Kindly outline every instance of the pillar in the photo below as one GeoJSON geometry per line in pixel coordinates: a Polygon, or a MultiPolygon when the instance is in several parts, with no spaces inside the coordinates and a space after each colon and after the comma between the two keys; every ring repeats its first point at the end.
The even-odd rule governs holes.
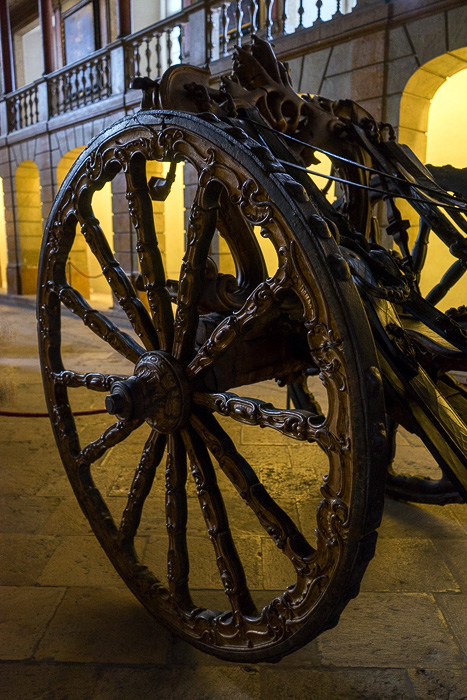
{"type": "Polygon", "coordinates": [[[54,31],[52,22],[53,14],[52,0],[39,0],[39,11],[41,27],[44,65],[44,74],[49,74],[55,70],[54,51],[54,31]]]}
{"type": "Polygon", "coordinates": [[[122,38],[131,34],[131,11],[130,0],[117,0],[118,33],[118,37],[122,38]]]}
{"type": "Polygon", "coordinates": [[[13,59],[12,42],[10,22],[8,6],[6,2],[0,2],[0,32],[1,54],[1,59],[3,78],[3,87],[5,93],[10,93],[15,89],[15,85],[13,59]]]}

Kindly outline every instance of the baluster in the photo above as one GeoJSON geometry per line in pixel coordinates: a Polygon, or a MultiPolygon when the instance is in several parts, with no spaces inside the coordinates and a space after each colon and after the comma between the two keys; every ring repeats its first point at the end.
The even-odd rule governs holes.
{"type": "Polygon", "coordinates": [[[28,113],[29,111],[28,119],[29,125],[35,124],[34,123],[34,97],[33,90],[28,91],[28,113]]]}
{"type": "Polygon", "coordinates": [[[228,9],[230,5],[230,2],[225,2],[221,4],[220,27],[220,32],[221,52],[223,56],[228,56],[228,42],[229,44],[228,30],[229,24],[228,9]]]}
{"type": "Polygon", "coordinates": [[[144,41],[145,41],[146,47],[145,53],[146,59],[146,73],[147,77],[151,77],[151,55],[150,42],[153,38],[149,35],[147,35],[144,41]]]}
{"type": "Polygon", "coordinates": [[[49,91],[50,89],[49,96],[51,108],[51,115],[54,116],[59,114],[60,104],[60,89],[61,83],[60,79],[53,79],[50,84],[49,91]]]}
{"type": "Polygon", "coordinates": [[[68,85],[69,76],[65,75],[62,75],[60,80],[61,86],[61,96],[62,98],[61,103],[59,106],[59,114],[66,111],[67,102],[69,91],[69,83],[68,85]]]}
{"type": "Polygon", "coordinates": [[[166,36],[166,40],[167,60],[167,67],[170,67],[172,64],[171,49],[172,51],[172,40],[171,36],[173,29],[170,28],[165,31],[166,36]]]}
{"type": "Polygon", "coordinates": [[[236,42],[240,47],[242,43],[242,27],[243,11],[242,4],[241,0],[236,0],[235,7],[235,15],[236,37],[236,42]]]}
{"type": "Polygon", "coordinates": [[[286,8],[286,0],[282,0],[282,9],[280,19],[279,32],[285,34],[286,32],[287,15],[286,8]]]}
{"type": "Polygon", "coordinates": [[[27,93],[22,95],[21,99],[22,105],[23,118],[23,122],[22,126],[24,127],[28,126],[28,108],[27,97],[27,93]]]}
{"type": "Polygon", "coordinates": [[[323,4],[322,0],[317,0],[316,4],[317,10],[317,17],[316,21],[321,21],[321,9],[323,4]]]}
{"type": "Polygon", "coordinates": [[[251,0],[249,6],[250,11],[251,31],[255,35],[258,30],[258,18],[259,6],[257,0],[251,0]]]}
{"type": "Polygon", "coordinates": [[[22,99],[23,106],[24,122],[24,126],[28,126],[29,124],[29,107],[28,92],[27,92],[23,94],[22,99]]]}
{"type": "Polygon", "coordinates": [[[24,101],[24,97],[20,97],[19,103],[20,111],[20,117],[19,124],[20,128],[22,128],[27,125],[26,124],[26,119],[24,101]]]}
{"type": "Polygon", "coordinates": [[[265,27],[266,39],[271,42],[272,38],[272,28],[273,24],[272,15],[272,11],[274,3],[274,0],[265,0],[265,27]]]}
{"type": "Polygon", "coordinates": [[[47,82],[47,95],[48,113],[50,117],[54,116],[55,112],[54,101],[55,103],[54,90],[54,80],[50,78],[47,82]]]}
{"type": "Polygon", "coordinates": [[[180,24],[179,26],[178,24],[179,32],[178,38],[179,46],[179,57],[178,61],[179,63],[183,63],[183,49],[184,29],[185,25],[184,24],[180,24]]]}
{"type": "Polygon", "coordinates": [[[141,76],[140,71],[140,62],[141,58],[140,57],[139,46],[137,41],[133,42],[133,53],[134,71],[134,75],[135,77],[139,77],[141,76]]]}
{"type": "Polygon", "coordinates": [[[14,109],[15,116],[14,117],[14,121],[15,129],[17,130],[21,128],[22,115],[21,114],[21,101],[17,98],[15,98],[14,109]]]}
{"type": "Polygon", "coordinates": [[[72,80],[73,80],[74,92],[74,101],[76,101],[76,105],[79,106],[79,74],[78,69],[74,69],[71,74],[72,80]]]}
{"type": "Polygon", "coordinates": [[[206,60],[208,64],[212,62],[213,58],[213,50],[214,46],[213,41],[213,26],[212,11],[209,7],[206,14],[206,60]]]}
{"type": "Polygon", "coordinates": [[[8,112],[8,132],[10,132],[16,130],[16,114],[15,103],[10,100],[8,102],[7,100],[8,112]]]}
{"type": "Polygon", "coordinates": [[[89,102],[89,76],[90,62],[86,62],[79,70],[81,80],[81,84],[82,104],[85,105],[89,102]]]}
{"type": "Polygon", "coordinates": [[[155,38],[156,42],[156,63],[157,77],[160,77],[162,72],[161,56],[160,33],[157,33],[155,38]]]}
{"type": "Polygon", "coordinates": [[[340,6],[341,6],[341,0],[337,0],[336,5],[336,10],[335,15],[339,15],[342,14],[340,6]]]}
{"type": "Polygon", "coordinates": [[[299,4],[298,11],[299,20],[297,28],[297,30],[302,29],[304,28],[303,19],[304,11],[303,0],[299,0],[299,4]]]}
{"type": "Polygon", "coordinates": [[[34,123],[38,123],[39,121],[39,101],[37,89],[35,89],[34,94],[34,123]]]}
{"type": "Polygon", "coordinates": [[[104,74],[102,88],[101,87],[103,97],[107,97],[107,96],[111,95],[112,90],[111,81],[110,64],[108,55],[106,56],[104,62],[104,74]]]}
{"type": "Polygon", "coordinates": [[[90,66],[89,76],[90,88],[91,102],[99,99],[98,83],[95,82],[95,77],[99,70],[98,61],[91,61],[90,66]]]}
{"type": "Polygon", "coordinates": [[[50,100],[52,112],[52,116],[59,114],[60,104],[61,103],[62,85],[60,78],[52,80],[50,84],[50,100]]]}

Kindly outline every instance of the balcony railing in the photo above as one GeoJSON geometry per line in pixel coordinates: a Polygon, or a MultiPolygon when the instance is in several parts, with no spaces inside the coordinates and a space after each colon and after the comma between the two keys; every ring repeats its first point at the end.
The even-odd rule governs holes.
{"type": "Polygon", "coordinates": [[[47,78],[48,91],[49,117],[53,117],[106,98],[112,95],[109,50],[104,50],[81,62],[75,64],[52,74],[47,78]]]}
{"type": "Polygon", "coordinates": [[[197,0],[183,11],[90,55],[87,59],[68,66],[6,96],[6,124],[1,123],[1,133],[10,133],[127,91],[135,77],[157,78],[171,65],[185,61],[197,65],[207,66],[229,55],[236,45],[248,42],[253,32],[272,40],[334,19],[350,12],[357,5],[357,0],[253,0],[197,0]]]}
{"type": "Polygon", "coordinates": [[[7,127],[9,133],[35,124],[39,121],[39,104],[38,89],[37,85],[32,85],[17,91],[8,95],[6,99],[7,115],[7,127]]]}
{"type": "Polygon", "coordinates": [[[148,77],[154,79],[161,76],[166,69],[174,64],[181,63],[184,55],[183,51],[184,25],[188,20],[188,15],[183,14],[172,18],[131,36],[125,40],[125,61],[126,87],[129,88],[136,77],[148,77]]]}

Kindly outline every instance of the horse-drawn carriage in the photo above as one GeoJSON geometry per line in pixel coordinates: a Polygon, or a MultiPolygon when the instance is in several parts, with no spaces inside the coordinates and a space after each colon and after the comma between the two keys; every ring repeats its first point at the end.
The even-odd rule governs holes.
{"type": "Polygon", "coordinates": [[[465,307],[439,311],[442,298],[461,278],[467,267],[467,201],[442,189],[409,149],[398,144],[390,124],[380,124],[354,102],[296,95],[285,70],[268,44],[254,37],[251,46],[236,51],[232,76],[217,89],[211,88],[206,70],[174,65],[159,81],[136,80],[143,93],[142,109],[104,132],[79,156],[60,189],[49,218],[40,261],[38,315],[43,378],[50,415],[60,453],[79,502],[104,550],[133,593],[161,622],[200,649],[232,661],[277,660],[336,624],[345,604],[358,593],[360,581],[374,552],[385,492],[399,499],[441,504],[465,499],[467,492],[467,390],[457,379],[467,371],[467,313],[465,307]],[[304,485],[311,528],[269,487],[268,474],[247,457],[250,431],[267,428],[261,435],[278,436],[281,447],[302,443],[301,458],[316,477],[304,485]],[[117,176],[124,178],[141,274],[130,279],[114,256],[92,207],[94,194],[117,176]],[[251,587],[245,546],[227,506],[226,488],[237,494],[274,551],[289,561],[291,575],[283,591],[251,587]],[[167,276],[152,204],[166,201],[181,162],[190,166],[193,195],[188,211],[184,251],[177,280],[167,276]],[[66,366],[61,346],[62,309],[71,310],[129,369],[117,373],[100,366],[85,372],[66,366]],[[117,315],[94,310],[67,277],[67,261],[76,239],[83,237],[133,331],[123,328],[117,315]],[[192,583],[204,561],[190,551],[191,505],[198,501],[224,595],[205,602],[192,583]],[[440,478],[397,474],[391,468],[398,425],[423,440],[440,467],[440,478]],[[102,461],[114,449],[139,443],[139,452],[119,515],[110,503],[107,481],[99,482],[102,461]],[[437,286],[424,298],[419,287],[431,231],[448,247],[454,261],[437,286]],[[73,415],[75,393],[98,396],[112,418],[95,440],[73,415]],[[332,203],[309,175],[322,152],[332,160],[331,182],[338,182],[339,194],[332,203]],[[139,545],[145,527],[164,529],[165,547],[153,551],[154,572],[139,545]],[[400,213],[399,201],[408,201],[420,223],[415,243],[409,246],[408,222],[400,213]],[[229,251],[234,273],[221,271],[212,250],[219,239],[229,251]],[[288,402],[264,400],[264,382],[275,382],[287,391],[288,402]],[[165,526],[150,514],[155,493],[164,494],[165,526]],[[166,177],[149,177],[149,164],[166,163],[166,177]],[[263,240],[272,252],[267,263],[263,240]]]}

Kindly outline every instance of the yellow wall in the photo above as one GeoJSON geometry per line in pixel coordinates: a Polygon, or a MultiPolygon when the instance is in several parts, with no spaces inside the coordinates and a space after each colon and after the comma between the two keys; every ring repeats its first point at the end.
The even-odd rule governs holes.
{"type": "MultiPolygon", "coordinates": [[[[69,282],[94,303],[92,305],[105,307],[111,305],[112,297],[108,284],[102,274],[100,265],[86,244],[80,233],[76,238],[70,256],[70,264],[68,270],[69,282]]],[[[92,206],[94,213],[97,218],[110,246],[113,252],[112,200],[111,187],[110,183],[106,183],[102,190],[96,191],[92,200],[92,206]]],[[[80,147],[74,149],[63,156],[57,167],[57,182],[59,186],[75,160],[85,147],[80,147]]]]}
{"type": "MultiPolygon", "coordinates": [[[[467,68],[452,76],[447,78],[435,94],[431,102],[428,119],[426,163],[438,166],[451,165],[457,168],[467,168],[467,131],[465,126],[467,122],[467,68]]],[[[438,283],[442,275],[455,260],[450,254],[446,246],[432,233],[430,239],[427,259],[422,276],[421,285],[422,293],[426,294],[433,286],[438,283]]],[[[454,287],[438,305],[440,309],[445,310],[450,307],[467,303],[467,279],[465,275],[460,282],[454,287]]]]}
{"type": "Polygon", "coordinates": [[[23,294],[35,294],[37,283],[37,274],[39,255],[42,239],[41,191],[40,186],[39,171],[37,165],[31,161],[25,161],[18,166],[16,173],[17,218],[18,230],[21,253],[21,282],[23,294]]]}
{"type": "MultiPolygon", "coordinates": [[[[176,177],[172,187],[171,192],[164,204],[165,258],[166,268],[166,274],[169,279],[178,279],[180,274],[180,268],[185,249],[184,212],[184,200],[183,163],[178,163],[176,171],[176,177]]],[[[169,163],[163,163],[163,177],[166,177],[169,167],[169,163]]]]}
{"type": "Polygon", "coordinates": [[[467,168],[467,68],[446,79],[446,80],[437,91],[431,101],[428,119],[427,146],[426,162],[438,166],[449,164],[459,168],[467,168]]]}
{"type": "Polygon", "coordinates": [[[7,289],[7,274],[6,276],[8,259],[7,246],[6,230],[4,214],[4,203],[3,180],[4,179],[0,178],[0,287],[3,291],[7,289]]]}

